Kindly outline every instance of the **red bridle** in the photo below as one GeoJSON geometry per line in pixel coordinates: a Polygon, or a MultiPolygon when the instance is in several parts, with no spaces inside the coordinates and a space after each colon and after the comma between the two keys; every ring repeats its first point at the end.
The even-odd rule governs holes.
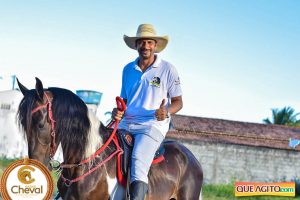
{"type": "Polygon", "coordinates": [[[56,137],[55,128],[55,120],[53,119],[52,104],[52,103],[46,92],[44,93],[46,98],[46,103],[37,107],[30,112],[33,114],[42,109],[46,107],[48,107],[48,114],[51,124],[51,132],[50,137],[51,135],[50,150],[50,159],[52,159],[55,154],[57,147],[55,141],[55,135],[56,137]]]}

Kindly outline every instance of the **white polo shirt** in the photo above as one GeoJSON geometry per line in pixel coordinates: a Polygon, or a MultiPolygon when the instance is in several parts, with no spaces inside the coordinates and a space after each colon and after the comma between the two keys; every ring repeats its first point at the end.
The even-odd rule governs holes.
{"type": "Polygon", "coordinates": [[[156,127],[165,136],[169,128],[170,118],[167,118],[162,121],[158,121],[155,116],[155,112],[160,106],[164,98],[167,106],[171,103],[170,98],[182,95],[182,91],[180,86],[180,82],[178,74],[174,66],[168,62],[161,59],[156,55],[156,59],[152,66],[151,66],[143,73],[138,64],[138,58],[134,61],[126,65],[123,70],[121,96],[123,99],[127,99],[127,108],[123,119],[120,124],[120,128],[130,130],[132,126],[141,125],[146,128],[156,127]]]}

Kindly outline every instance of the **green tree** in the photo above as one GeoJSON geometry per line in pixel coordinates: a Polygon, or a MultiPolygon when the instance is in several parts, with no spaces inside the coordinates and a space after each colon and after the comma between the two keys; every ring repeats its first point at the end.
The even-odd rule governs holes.
{"type": "Polygon", "coordinates": [[[289,107],[285,107],[282,109],[272,109],[272,119],[270,120],[269,118],[263,119],[263,122],[267,124],[275,124],[291,126],[295,126],[300,127],[300,120],[297,119],[297,117],[300,113],[295,113],[295,111],[293,108],[289,107]]]}

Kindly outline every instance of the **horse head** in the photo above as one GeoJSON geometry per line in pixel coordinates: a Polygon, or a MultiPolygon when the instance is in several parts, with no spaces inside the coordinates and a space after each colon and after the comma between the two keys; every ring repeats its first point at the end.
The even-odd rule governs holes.
{"type": "Polygon", "coordinates": [[[74,163],[78,162],[84,157],[87,150],[86,146],[88,142],[91,125],[86,104],[75,94],[69,90],[61,88],[52,87],[44,89],[41,81],[37,77],[35,89],[29,90],[17,80],[20,89],[24,97],[21,101],[18,111],[18,121],[20,126],[24,130],[28,145],[28,154],[29,158],[38,160],[50,169],[51,167],[49,163],[54,155],[59,143],[61,143],[64,159],[65,162],[74,163]]]}
{"type": "MultiPolygon", "coordinates": [[[[42,162],[45,166],[49,167],[48,164],[50,160],[51,148],[51,144],[53,137],[51,136],[52,128],[51,120],[48,111],[50,105],[49,104],[52,98],[52,93],[44,91],[42,82],[36,77],[36,84],[35,89],[30,90],[20,83],[17,78],[18,85],[24,97],[21,101],[18,112],[18,118],[19,124],[23,130],[28,143],[28,154],[29,158],[38,160],[38,161],[42,162]]],[[[55,143],[58,141],[52,141],[55,143]]]]}

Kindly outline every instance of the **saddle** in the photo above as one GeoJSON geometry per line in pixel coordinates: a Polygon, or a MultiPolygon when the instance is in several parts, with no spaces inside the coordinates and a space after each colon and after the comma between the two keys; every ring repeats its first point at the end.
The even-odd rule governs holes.
{"type": "MultiPolygon", "coordinates": [[[[117,160],[117,167],[118,171],[117,173],[118,181],[124,186],[126,186],[126,180],[128,172],[128,170],[130,166],[130,161],[133,147],[134,143],[134,138],[130,133],[125,130],[121,129],[119,129],[116,134],[117,136],[120,147],[124,150],[123,154],[117,160]]],[[[156,164],[162,162],[164,159],[163,153],[164,155],[165,150],[162,143],[156,152],[154,158],[151,165],[156,164]]]]}

